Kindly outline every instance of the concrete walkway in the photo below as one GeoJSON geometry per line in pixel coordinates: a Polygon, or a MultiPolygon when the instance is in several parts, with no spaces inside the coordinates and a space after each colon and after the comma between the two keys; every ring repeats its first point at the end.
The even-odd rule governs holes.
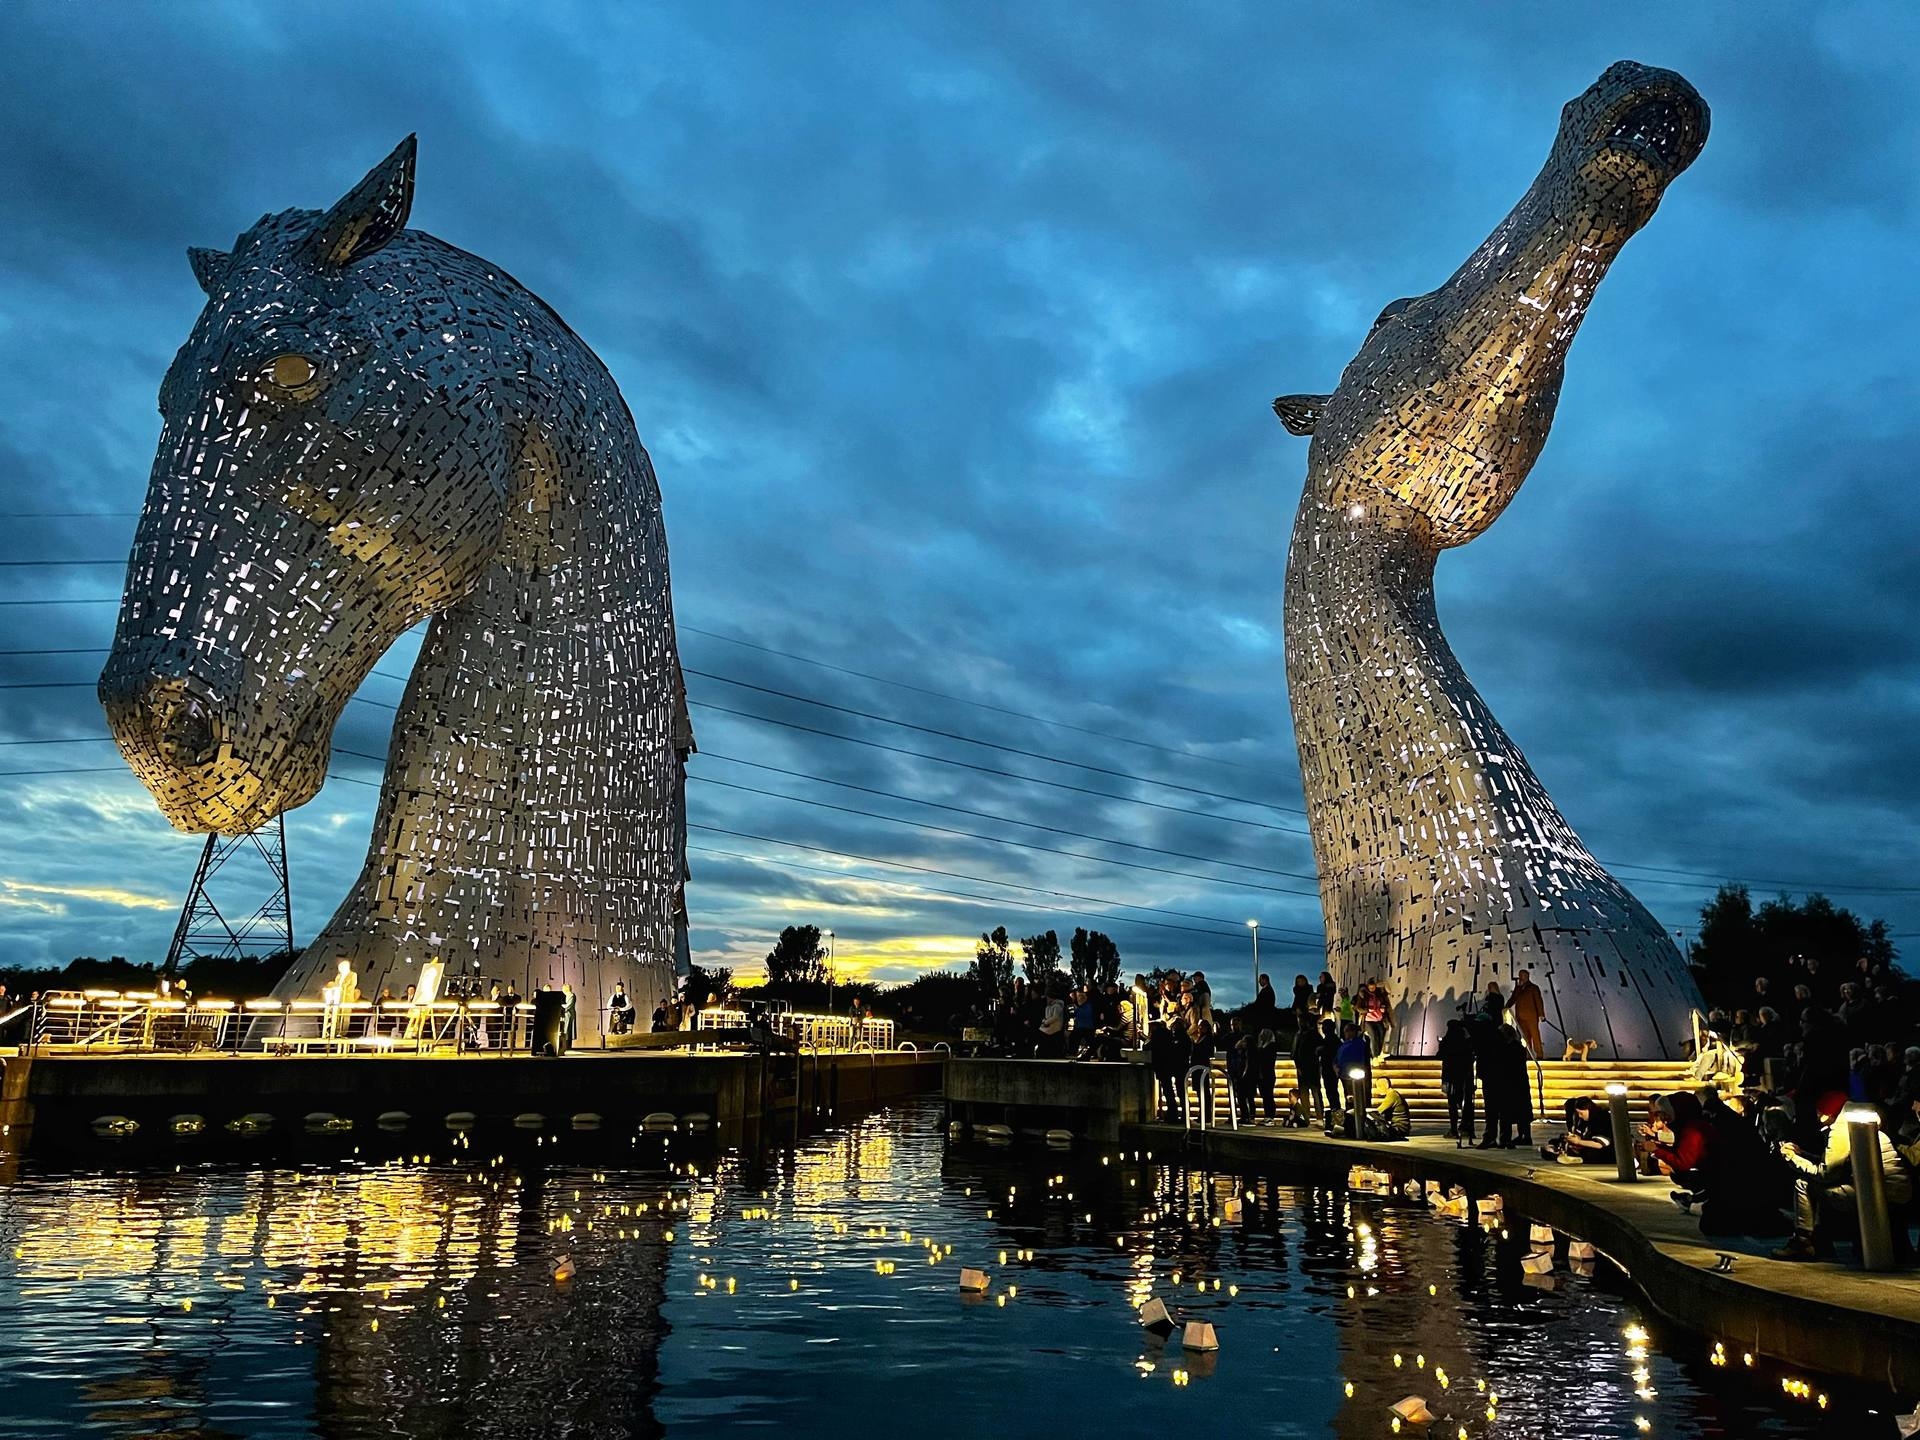
{"type": "Polygon", "coordinates": [[[1236,1131],[1185,1132],[1177,1125],[1130,1126],[1125,1134],[1163,1151],[1178,1151],[1184,1137],[1210,1160],[1235,1165],[1344,1172],[1362,1162],[1392,1174],[1397,1184],[1409,1178],[1462,1184],[1476,1197],[1498,1192],[1508,1201],[1510,1224],[1538,1221],[1593,1243],[1631,1277],[1655,1310],[1720,1342],[1736,1357],[1746,1351],[1824,1373],[1891,1388],[1901,1396],[1920,1396],[1920,1269],[1870,1275],[1843,1263],[1775,1261],[1766,1254],[1781,1241],[1711,1240],[1668,1199],[1671,1186],[1663,1179],[1620,1184],[1611,1167],[1570,1167],[1543,1160],[1536,1150],[1470,1150],[1440,1136],[1420,1136],[1400,1144],[1363,1143],[1323,1136],[1316,1131],[1255,1126],[1236,1131]],[[1731,1271],[1715,1270],[1730,1255],[1731,1271]]]}

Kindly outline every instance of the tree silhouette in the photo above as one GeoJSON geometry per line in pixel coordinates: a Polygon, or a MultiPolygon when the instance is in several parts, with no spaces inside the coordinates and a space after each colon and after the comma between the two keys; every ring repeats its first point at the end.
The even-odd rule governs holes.
{"type": "Polygon", "coordinates": [[[1116,981],[1120,970],[1121,958],[1117,945],[1102,932],[1076,928],[1070,943],[1070,970],[1076,989],[1091,986],[1103,987],[1116,981]]]}
{"type": "Polygon", "coordinates": [[[989,934],[983,934],[977,947],[971,973],[977,984],[991,996],[1013,983],[1013,962],[1008,934],[1004,926],[998,926],[989,934]]]}
{"type": "Polygon", "coordinates": [[[821,931],[816,925],[802,925],[783,928],[775,946],[765,959],[768,985],[777,985],[796,982],[823,983],[827,980],[826,951],[821,942],[821,931]]]}
{"type": "Polygon", "coordinates": [[[1044,986],[1059,974],[1061,953],[1058,937],[1052,929],[1043,934],[1023,938],[1020,943],[1022,948],[1022,967],[1029,985],[1044,986]]]}

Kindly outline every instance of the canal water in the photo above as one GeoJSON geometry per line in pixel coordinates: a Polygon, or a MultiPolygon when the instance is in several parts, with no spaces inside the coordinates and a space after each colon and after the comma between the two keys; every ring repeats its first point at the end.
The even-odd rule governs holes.
{"type": "Polygon", "coordinates": [[[236,1139],[225,1137],[133,1146],[89,1137],[62,1154],[7,1156],[0,1194],[0,1435],[433,1437],[763,1434],[926,1437],[1249,1436],[1623,1437],[1892,1436],[1889,1398],[1831,1387],[1652,1321],[1607,1261],[1575,1266],[1560,1236],[1548,1280],[1528,1276],[1526,1217],[1493,1229],[1437,1217],[1421,1201],[1272,1176],[1220,1173],[1114,1147],[948,1144],[936,1102],[911,1102],[754,1155],[686,1136],[520,1131],[236,1139]],[[1190,1352],[1141,1328],[1136,1309],[1149,1295],[1214,1328],[1218,1351],[1190,1352]],[[1436,1419],[1396,1426],[1392,1405],[1417,1395],[1436,1419]],[[986,1294],[961,1291],[962,1266],[989,1273],[986,1294]]]}

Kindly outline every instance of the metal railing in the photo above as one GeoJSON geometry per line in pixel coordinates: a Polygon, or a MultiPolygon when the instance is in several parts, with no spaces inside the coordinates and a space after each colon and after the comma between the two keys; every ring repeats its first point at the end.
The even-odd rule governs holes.
{"type": "MultiPolygon", "coordinates": [[[[1188,1069],[1182,1082],[1180,1093],[1183,1127],[1190,1130],[1196,1127],[1203,1131],[1209,1128],[1215,1106],[1213,1097],[1214,1073],[1210,1066],[1194,1065],[1188,1069]],[[1196,1106],[1193,1102],[1196,1096],[1200,1103],[1196,1106]],[[1201,1077],[1196,1084],[1195,1076],[1201,1077]]],[[[1238,1130],[1237,1096],[1229,1082],[1226,1088],[1226,1105],[1230,1128],[1238,1130]]]]}
{"type": "MultiPolygon", "coordinates": [[[[894,1050],[895,1046],[895,1021],[876,1017],[854,1017],[774,1010],[763,1018],[773,1032],[790,1038],[797,1047],[829,1052],[894,1050]]],[[[718,1032],[712,1039],[733,1038],[733,1031],[743,1040],[752,1022],[748,1011],[724,1007],[700,1010],[695,1023],[695,1032],[718,1032]]]]}
{"type": "MultiPolygon", "coordinates": [[[[430,1002],[314,999],[233,1001],[99,990],[49,992],[0,1016],[0,1044],[15,1043],[35,1052],[168,1052],[253,1050],[282,1055],[328,1054],[511,1053],[524,1050],[531,1036],[534,1006],[530,1000],[508,1005],[489,999],[443,999],[430,1002]]],[[[895,1051],[896,1027],[892,1019],[797,1013],[777,1005],[764,1014],[764,1022],[802,1048],[824,1053],[895,1051]]],[[[721,1007],[698,1011],[688,1039],[696,1049],[730,1048],[747,1040],[752,1017],[744,1010],[721,1007]]]]}
{"type": "Polygon", "coordinates": [[[56,991],[0,1019],[0,1035],[24,1014],[29,1017],[21,1043],[35,1053],[84,1052],[181,1052],[253,1049],[275,1054],[510,1053],[523,1047],[531,1030],[532,1003],[507,1006],[493,1000],[443,1000],[430,1003],[259,999],[242,1002],[101,991],[56,991]]]}

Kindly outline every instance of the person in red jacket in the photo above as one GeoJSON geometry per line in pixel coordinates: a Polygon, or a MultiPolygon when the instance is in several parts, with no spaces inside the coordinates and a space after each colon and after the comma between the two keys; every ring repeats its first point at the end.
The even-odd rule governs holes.
{"type": "Polygon", "coordinates": [[[1704,1189],[1704,1177],[1696,1173],[1710,1160],[1713,1133],[1704,1116],[1698,1099],[1689,1092],[1654,1096],[1648,1104],[1654,1120],[1642,1130],[1647,1139],[1646,1150],[1651,1154],[1659,1172],[1672,1177],[1678,1186],[1687,1190],[1704,1189]]]}

